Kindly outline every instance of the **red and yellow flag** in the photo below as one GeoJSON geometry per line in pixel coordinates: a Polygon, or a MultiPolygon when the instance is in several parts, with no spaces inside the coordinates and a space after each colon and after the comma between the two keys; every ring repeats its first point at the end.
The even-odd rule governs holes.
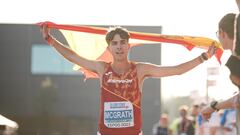
{"type": "MultiPolygon", "coordinates": [[[[112,57],[111,55],[106,48],[107,48],[107,44],[105,40],[105,34],[107,33],[107,29],[106,28],[94,27],[83,26],[65,25],[55,24],[51,22],[40,22],[42,23],[38,23],[38,25],[42,25],[44,23],[50,28],[54,28],[59,30],[62,32],[70,47],[75,51],[81,56],[88,59],[95,60],[100,60],[108,62],[112,62],[112,57]]],[[[190,50],[195,47],[203,48],[207,48],[215,42],[215,46],[219,49],[217,49],[217,53],[215,55],[220,64],[221,63],[220,59],[222,55],[223,51],[222,47],[219,42],[209,38],[203,37],[182,36],[176,35],[166,35],[150,33],[142,33],[138,32],[130,31],[130,40],[129,38],[130,47],[149,43],[170,43],[184,46],[185,47],[190,50]]],[[[83,69],[75,64],[74,69],[79,69],[84,72],[87,78],[98,77],[94,73],[83,69]]]]}

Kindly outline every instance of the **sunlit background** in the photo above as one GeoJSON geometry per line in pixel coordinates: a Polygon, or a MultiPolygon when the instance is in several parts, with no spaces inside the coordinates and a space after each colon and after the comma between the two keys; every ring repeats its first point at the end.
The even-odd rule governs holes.
{"type": "MultiPolygon", "coordinates": [[[[186,35],[195,36],[202,36],[216,39],[215,33],[218,28],[218,22],[223,15],[232,12],[236,13],[238,10],[234,0],[153,0],[120,0],[122,1],[104,0],[99,1],[97,0],[71,0],[65,1],[51,0],[32,1],[24,0],[10,0],[6,1],[2,1],[0,11],[0,23],[14,23],[33,24],[37,22],[49,20],[56,23],[65,24],[76,24],[99,25],[135,25],[158,26],[162,26],[163,28],[162,34],[186,35]]],[[[181,76],[174,77],[170,77],[162,79],[162,94],[163,98],[168,98],[174,96],[186,96],[197,92],[201,96],[206,95],[206,89],[207,67],[219,67],[219,74],[216,78],[216,85],[209,88],[209,96],[219,99],[224,99],[230,96],[236,89],[231,83],[228,77],[229,71],[223,66],[229,56],[230,52],[225,52],[222,58],[222,65],[218,64],[215,58],[214,58],[191,71],[181,76]]],[[[169,44],[162,44],[162,65],[173,65],[181,63],[191,59],[199,55],[206,50],[196,49],[190,52],[181,46],[169,44]]]]}

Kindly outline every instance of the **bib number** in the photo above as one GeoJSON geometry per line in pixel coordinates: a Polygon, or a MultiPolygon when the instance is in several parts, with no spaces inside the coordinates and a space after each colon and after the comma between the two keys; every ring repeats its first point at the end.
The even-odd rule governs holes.
{"type": "Polygon", "coordinates": [[[130,127],[134,126],[134,117],[133,106],[131,102],[105,102],[104,105],[104,123],[106,127],[111,128],[119,128],[130,127]]]}

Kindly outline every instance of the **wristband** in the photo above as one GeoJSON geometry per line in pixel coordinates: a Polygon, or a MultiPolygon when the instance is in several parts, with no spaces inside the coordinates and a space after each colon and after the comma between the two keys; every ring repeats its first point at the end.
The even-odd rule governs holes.
{"type": "Polygon", "coordinates": [[[205,61],[202,57],[201,55],[200,57],[200,62],[203,63],[205,61]]]}
{"type": "Polygon", "coordinates": [[[213,101],[210,103],[210,107],[214,110],[218,111],[220,110],[216,108],[216,105],[219,103],[217,101],[213,101]]]}
{"type": "Polygon", "coordinates": [[[203,53],[202,52],[201,57],[204,61],[207,60],[208,60],[208,56],[205,55],[209,55],[207,53],[203,53]]]}

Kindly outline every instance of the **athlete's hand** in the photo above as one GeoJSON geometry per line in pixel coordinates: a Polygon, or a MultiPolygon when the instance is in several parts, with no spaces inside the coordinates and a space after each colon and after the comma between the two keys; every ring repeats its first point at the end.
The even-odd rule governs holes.
{"type": "Polygon", "coordinates": [[[44,39],[47,40],[49,36],[49,28],[48,28],[46,23],[43,23],[41,26],[41,32],[44,39]]]}
{"type": "Polygon", "coordinates": [[[215,42],[212,42],[212,43],[211,47],[210,45],[207,52],[206,53],[208,58],[210,58],[216,53],[217,49],[216,44],[215,46],[215,42]]]}

